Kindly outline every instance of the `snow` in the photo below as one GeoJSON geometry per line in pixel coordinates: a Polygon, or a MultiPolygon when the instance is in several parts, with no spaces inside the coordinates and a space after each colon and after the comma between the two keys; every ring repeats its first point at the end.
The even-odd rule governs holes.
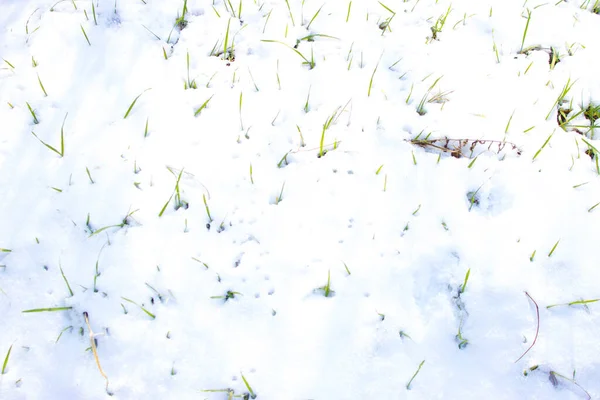
{"type": "Polygon", "coordinates": [[[183,30],[175,25],[184,8],[184,0],[99,0],[87,1],[3,0],[0,6],[0,322],[0,399],[202,398],[315,399],[583,399],[600,397],[600,313],[594,300],[600,297],[597,255],[600,185],[596,151],[600,146],[589,109],[600,105],[600,4],[593,1],[376,1],[256,0],[188,1],[183,30]],[[459,155],[444,149],[446,139],[467,139],[459,155]],[[446,22],[433,39],[431,27],[450,10],[446,22]],[[571,120],[560,127],[559,108],[571,120]],[[58,307],[67,310],[22,312],[33,309],[58,307]],[[572,84],[562,102],[556,98],[572,84]],[[561,61],[551,65],[552,53],[561,61]]]}

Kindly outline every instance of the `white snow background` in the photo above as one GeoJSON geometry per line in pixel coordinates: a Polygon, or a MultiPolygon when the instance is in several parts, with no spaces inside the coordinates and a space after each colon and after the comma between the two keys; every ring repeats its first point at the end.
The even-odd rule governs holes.
{"type": "Polygon", "coordinates": [[[598,124],[600,113],[600,2],[592,0],[534,1],[398,0],[96,0],[90,1],[0,0],[0,398],[9,399],[261,399],[600,399],[600,276],[600,196],[598,124]]]}

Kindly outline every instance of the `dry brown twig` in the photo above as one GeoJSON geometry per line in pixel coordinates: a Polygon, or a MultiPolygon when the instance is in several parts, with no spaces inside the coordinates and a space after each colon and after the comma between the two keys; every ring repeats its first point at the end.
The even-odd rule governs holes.
{"type": "Polygon", "coordinates": [[[507,148],[515,151],[517,155],[521,155],[522,152],[515,143],[488,139],[454,139],[445,137],[447,138],[423,139],[412,139],[406,140],[413,144],[426,149],[434,149],[438,151],[448,153],[455,158],[459,158],[463,156],[463,151],[466,150],[471,153],[467,156],[471,159],[477,146],[486,146],[486,151],[494,152],[495,154],[499,154],[507,148]]]}
{"type": "Polygon", "coordinates": [[[89,332],[91,347],[96,363],[98,367],[99,371],[106,381],[106,391],[110,396],[111,394],[108,389],[109,384],[109,380],[107,376],[104,372],[101,366],[98,355],[97,350],[95,339],[95,335],[93,331],[89,322],[89,316],[87,312],[84,312],[83,315],[88,328],[89,332]]]}

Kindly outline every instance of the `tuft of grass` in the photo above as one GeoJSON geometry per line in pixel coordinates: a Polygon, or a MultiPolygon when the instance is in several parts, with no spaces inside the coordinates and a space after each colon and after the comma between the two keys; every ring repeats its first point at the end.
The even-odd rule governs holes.
{"type": "Polygon", "coordinates": [[[173,192],[161,210],[158,215],[159,219],[163,215],[168,205],[175,196],[175,211],[182,207],[187,208],[187,203],[181,199],[180,190],[179,185],[181,177],[185,169],[182,168],[176,179],[175,187],[173,192]]]}
{"type": "Polygon", "coordinates": [[[553,105],[546,116],[546,120],[548,119],[554,110],[554,108],[558,106],[559,107],[562,105],[565,100],[565,98],[572,88],[576,81],[571,82],[571,79],[569,78],[560,93],[553,105]]]}
{"type": "Polygon", "coordinates": [[[406,388],[407,390],[411,390],[411,385],[413,381],[420,371],[425,362],[425,360],[423,360],[419,365],[416,371],[411,378],[407,384],[406,383],[406,388]]]}
{"type": "Polygon", "coordinates": [[[194,78],[191,81],[189,72],[190,70],[190,60],[189,49],[186,54],[187,77],[187,81],[185,82],[184,87],[185,90],[190,89],[197,89],[197,85],[194,78]]]}
{"type": "Polygon", "coordinates": [[[129,299],[124,297],[120,297],[124,300],[137,306],[138,307],[145,313],[153,319],[157,318],[156,317],[156,316],[141,305],[140,305],[132,300],[129,299]]]}
{"type": "Polygon", "coordinates": [[[130,113],[137,101],[142,95],[143,94],[149,90],[151,90],[151,88],[147,88],[149,89],[146,89],[142,92],[134,99],[129,107],[126,112],[123,118],[126,119],[129,115],[130,113]]]}
{"type": "Polygon", "coordinates": [[[323,294],[325,298],[326,297],[333,297],[335,294],[335,290],[331,289],[331,285],[330,270],[328,272],[328,277],[326,285],[323,286],[316,289],[315,288],[315,292],[319,292],[323,294]]]}
{"type": "Polygon", "coordinates": [[[181,16],[178,16],[175,22],[175,26],[176,26],[180,29],[178,30],[183,30],[187,25],[188,21],[185,18],[186,15],[188,11],[187,6],[187,0],[184,0],[181,16]]]}
{"type": "Polygon", "coordinates": [[[434,25],[430,28],[432,33],[432,37],[431,38],[428,42],[429,43],[434,40],[439,40],[438,37],[439,33],[441,33],[445,25],[447,19],[452,10],[450,5],[447,10],[445,14],[441,15],[436,21],[434,25]]]}
{"type": "Polygon", "coordinates": [[[233,52],[231,49],[228,56],[228,47],[229,35],[231,18],[230,18],[227,25],[224,43],[223,46],[223,51],[222,55],[224,60],[233,60],[233,52]]]}
{"type": "Polygon", "coordinates": [[[6,374],[6,370],[11,352],[13,346],[12,344],[9,348],[4,360],[2,368],[0,375],[2,375],[6,374]]]}
{"type": "Polygon", "coordinates": [[[343,110],[341,107],[338,107],[331,116],[329,116],[323,125],[321,138],[320,139],[320,143],[318,157],[320,158],[324,156],[327,152],[324,148],[324,140],[326,131],[330,128],[330,127],[337,119],[343,110]]]}
{"type": "MultiPolygon", "coordinates": [[[[425,104],[428,102],[432,102],[430,101],[434,98],[429,98],[429,96],[431,92],[442,78],[443,76],[438,77],[428,89],[422,98],[417,107],[417,113],[422,116],[426,114],[427,112],[425,109],[425,104]]],[[[407,99],[407,104],[410,97],[410,93],[408,98],[407,99]]],[[[411,89],[411,94],[412,92],[412,87],[411,89]]]]}

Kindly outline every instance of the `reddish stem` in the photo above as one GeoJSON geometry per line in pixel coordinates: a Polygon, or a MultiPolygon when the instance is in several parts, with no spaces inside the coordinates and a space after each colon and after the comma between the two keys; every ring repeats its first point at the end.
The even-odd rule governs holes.
{"type": "Polygon", "coordinates": [[[536,308],[537,323],[535,336],[533,341],[531,345],[515,362],[516,363],[519,361],[532,349],[536,342],[538,337],[540,324],[539,306],[538,305],[535,301],[529,294],[530,293],[526,292],[525,293],[529,299],[533,302],[536,308]]]}

